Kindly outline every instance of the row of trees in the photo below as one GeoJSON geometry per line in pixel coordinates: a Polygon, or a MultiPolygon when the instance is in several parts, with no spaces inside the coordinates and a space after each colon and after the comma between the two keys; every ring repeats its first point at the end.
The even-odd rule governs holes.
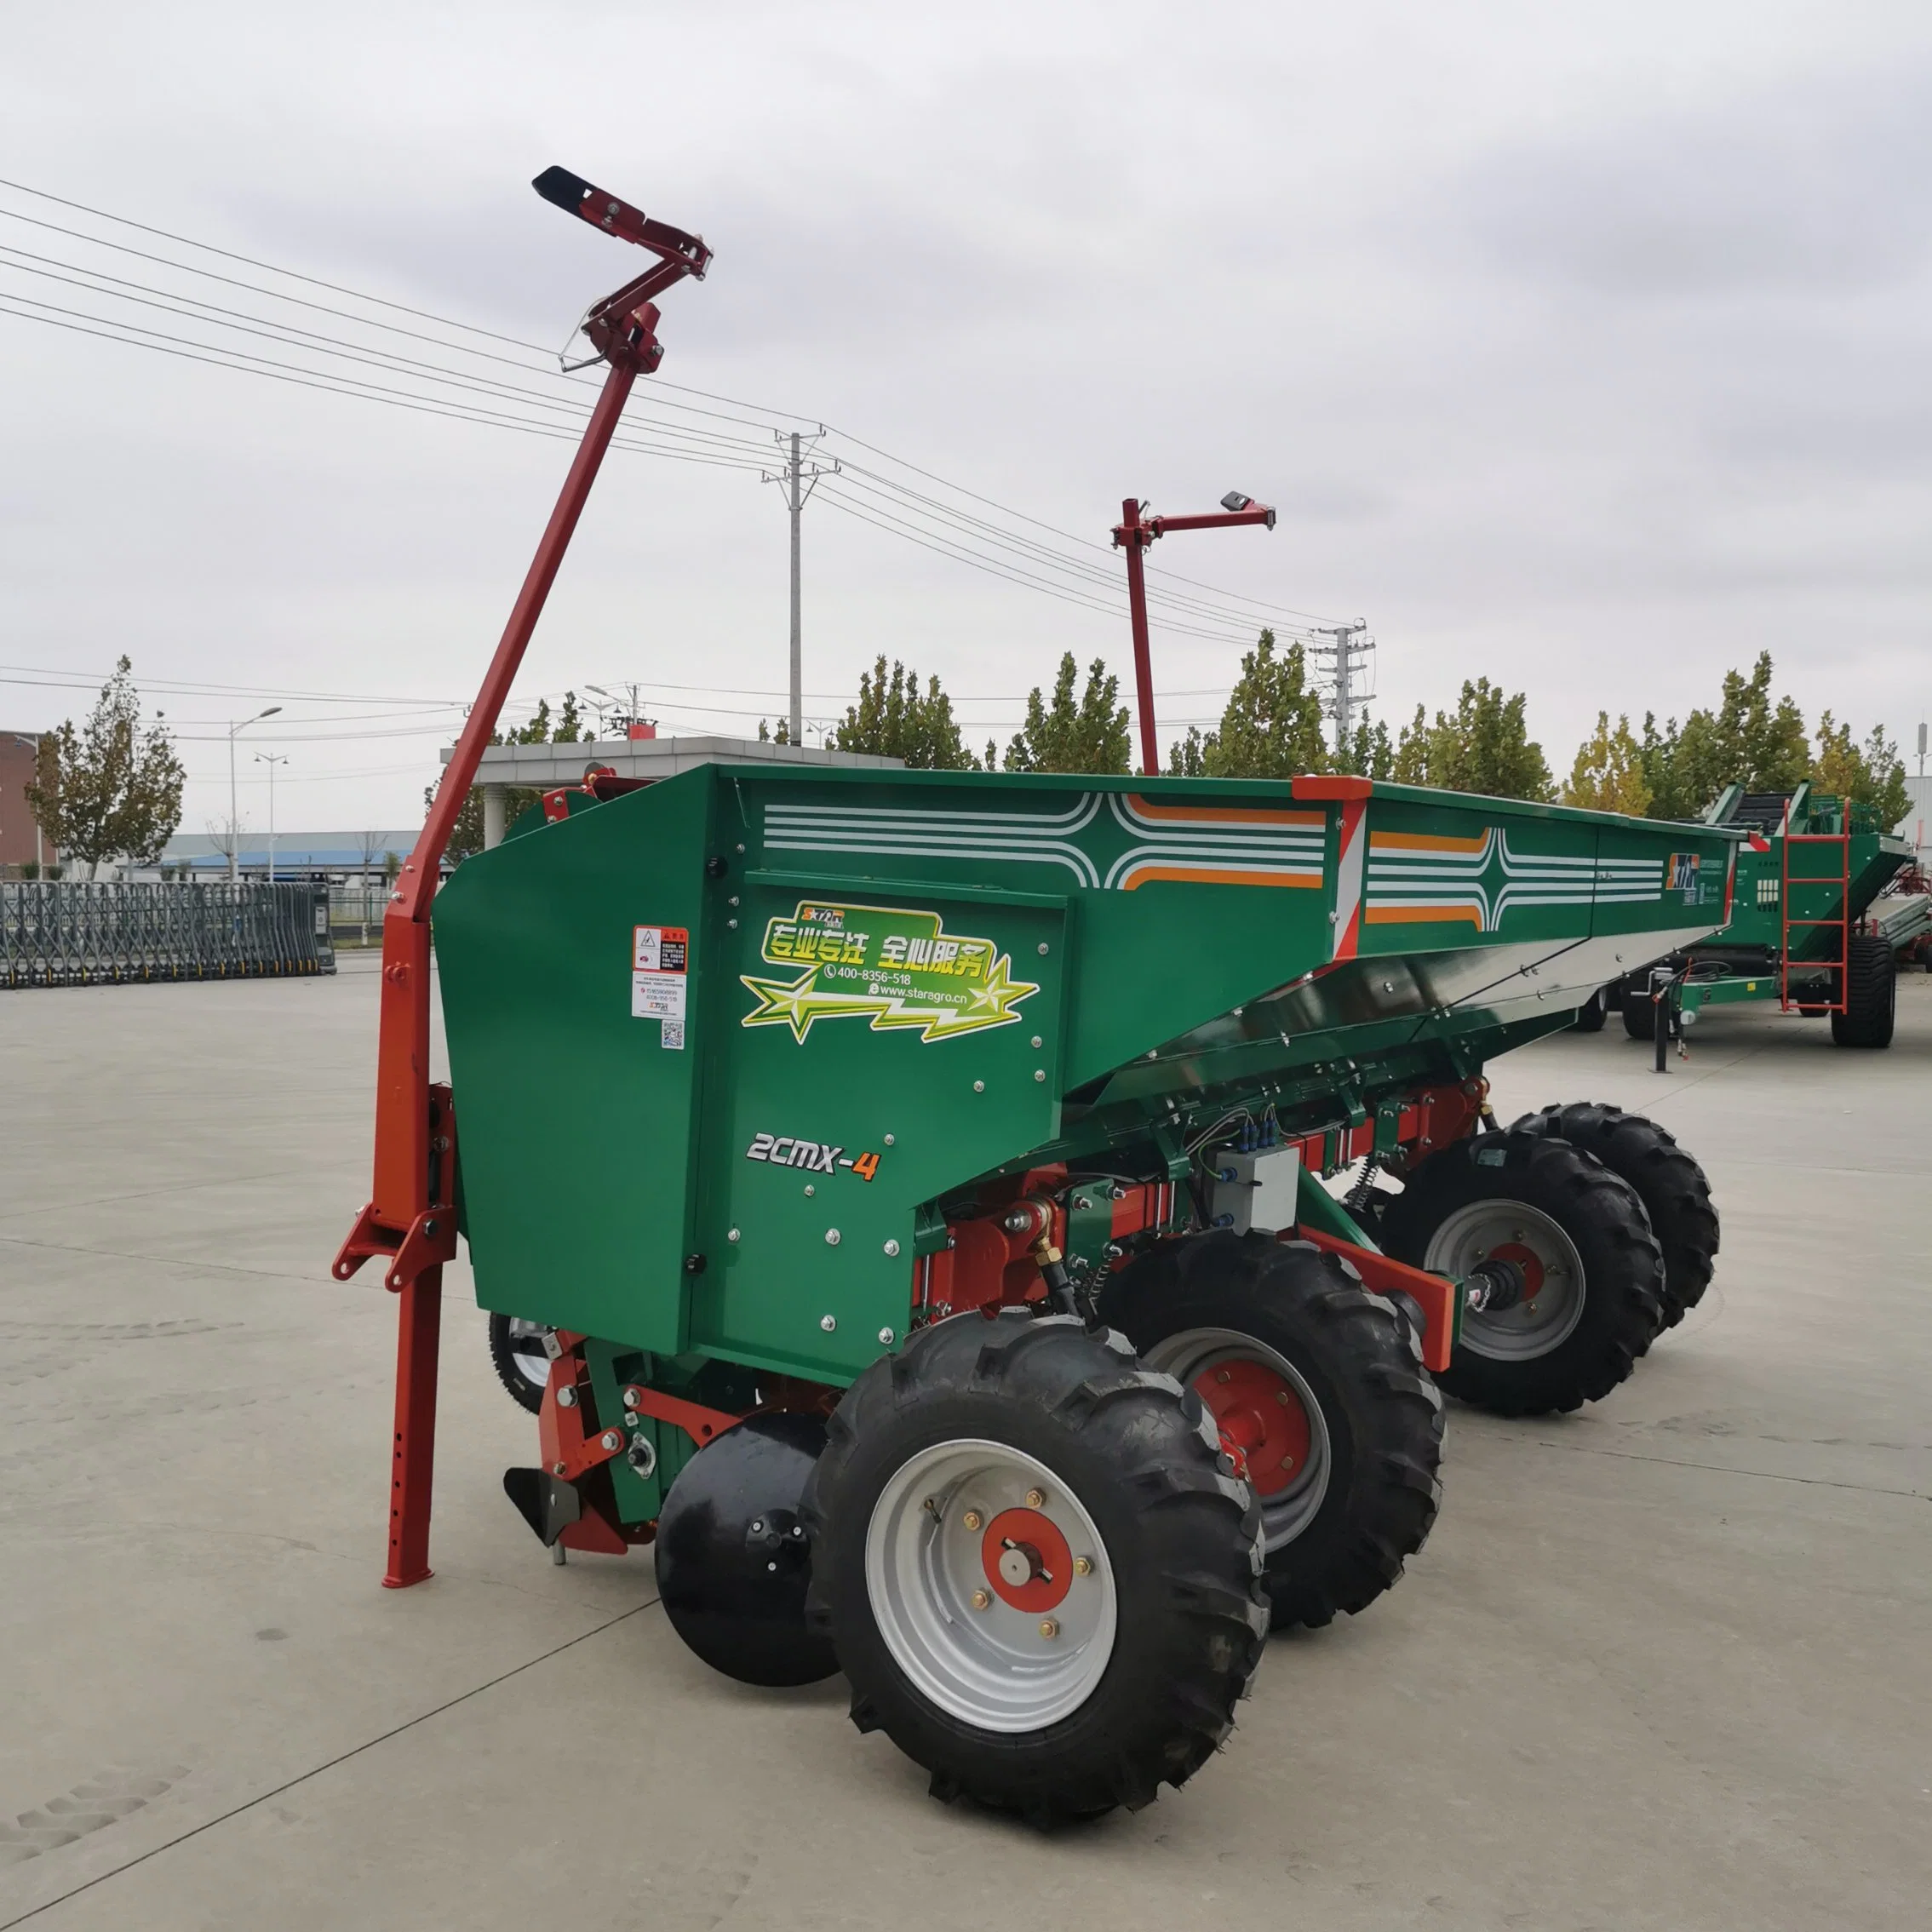
{"type": "MultiPolygon", "coordinates": [[[[1218,727],[1204,735],[1195,725],[1170,748],[1172,775],[1283,778],[1302,772],[1341,772],[1495,796],[1546,800],[1656,817],[1694,818],[1733,781],[1755,791],[1792,791],[1801,781],[1871,807],[1883,825],[1896,824],[1909,810],[1903,763],[1895,745],[1877,725],[1861,744],[1828,710],[1810,734],[1793,699],[1772,695],[1773,661],[1761,652],[1750,674],[1727,673],[1717,705],[1660,725],[1650,713],[1634,733],[1627,716],[1599,713],[1596,729],[1578,749],[1567,783],[1557,786],[1542,748],[1528,734],[1526,693],[1507,692],[1484,676],[1464,682],[1456,706],[1430,715],[1421,705],[1392,739],[1383,721],[1362,715],[1345,748],[1335,747],[1302,645],[1264,630],[1243,661],[1218,727]]],[[[1024,725],[1001,753],[990,741],[979,758],[967,747],[941,683],[880,656],[828,742],[837,749],[899,757],[913,768],[1121,774],[1130,771],[1129,710],[1120,702],[1119,679],[1096,659],[1084,681],[1072,652],[1063,654],[1050,697],[1035,686],[1028,697],[1024,725]]]]}
{"type": "MultiPolygon", "coordinates": [[[[1663,723],[1646,712],[1640,730],[1602,711],[1560,788],[1528,727],[1524,692],[1509,693],[1483,677],[1464,682],[1456,707],[1429,715],[1421,705],[1392,739],[1384,722],[1363,714],[1345,748],[1334,746],[1302,645],[1264,630],[1242,662],[1218,727],[1204,735],[1194,725],[1171,748],[1169,772],[1186,776],[1284,778],[1300,772],[1342,772],[1496,796],[1541,800],[1656,817],[1694,818],[1731,782],[1755,791],[1788,792],[1803,781],[1871,807],[1883,825],[1898,823],[1910,809],[1902,759],[1878,726],[1861,742],[1827,709],[1810,732],[1795,701],[1773,693],[1773,659],[1761,651],[1750,673],[1727,672],[1716,705],[1663,723]]],[[[1130,714],[1103,659],[1081,669],[1070,651],[1063,655],[1051,692],[1030,691],[1023,725],[1001,750],[990,740],[977,757],[967,745],[941,682],[880,656],[828,743],[840,750],[894,756],[919,769],[1126,774],[1131,768],[1130,714]]],[[[185,772],[160,713],[146,725],[125,655],[82,727],[69,721],[40,737],[36,776],[26,794],[44,834],[67,859],[96,869],[110,858],[152,864],[179,824],[185,772]]],[[[546,700],[525,726],[493,736],[493,743],[576,743],[591,736],[573,691],[553,717],[546,700]]],[[[482,794],[473,790],[457,821],[450,855],[458,860],[483,848],[482,794]]],[[[506,807],[512,818],[537,802],[537,792],[510,787],[506,807]]]]}

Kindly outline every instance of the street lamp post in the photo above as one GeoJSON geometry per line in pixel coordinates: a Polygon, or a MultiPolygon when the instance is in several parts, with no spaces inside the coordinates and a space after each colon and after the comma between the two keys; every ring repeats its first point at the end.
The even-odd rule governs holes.
{"type": "Polygon", "coordinates": [[[1239,491],[1230,491],[1223,498],[1221,513],[1172,517],[1144,515],[1146,506],[1136,499],[1127,499],[1122,505],[1123,520],[1112,532],[1114,546],[1126,548],[1142,757],[1142,776],[1158,776],[1159,767],[1143,553],[1153,542],[1169,532],[1255,525],[1273,530],[1277,519],[1275,508],[1257,503],[1239,491]]]}
{"type": "Polygon", "coordinates": [[[255,722],[279,713],[281,706],[270,706],[250,718],[231,724],[228,730],[231,775],[231,808],[228,860],[229,883],[232,888],[238,884],[238,811],[237,788],[235,741],[239,731],[255,722]]]}
{"type": "Polygon", "coordinates": [[[275,862],[276,829],[274,796],[275,791],[275,766],[290,761],[286,754],[255,754],[255,761],[268,764],[269,771],[268,881],[272,886],[276,878],[275,862]]]}

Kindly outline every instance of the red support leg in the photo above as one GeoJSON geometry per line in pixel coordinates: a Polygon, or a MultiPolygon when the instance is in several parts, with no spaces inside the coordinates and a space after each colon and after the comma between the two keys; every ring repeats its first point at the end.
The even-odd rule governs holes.
{"type": "Polygon", "coordinates": [[[388,1557],[384,1587],[402,1588],[428,1579],[433,1574],[427,1563],[443,1270],[437,1266],[424,1270],[399,1295],[388,1557]]]}

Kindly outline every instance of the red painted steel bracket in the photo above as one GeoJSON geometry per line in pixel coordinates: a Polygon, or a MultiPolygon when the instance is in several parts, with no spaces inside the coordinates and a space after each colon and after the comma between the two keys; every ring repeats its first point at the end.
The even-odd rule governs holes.
{"type": "Polygon", "coordinates": [[[640,1385],[628,1385],[623,1396],[627,1409],[669,1424],[683,1430],[700,1448],[744,1419],[742,1415],[718,1411],[640,1385]]]}
{"type": "Polygon", "coordinates": [[[1413,1300],[1421,1310],[1425,1325],[1422,1346],[1425,1365],[1436,1374],[1448,1369],[1454,1342],[1459,1287],[1444,1277],[1419,1270],[1380,1253],[1302,1226],[1284,1237],[1305,1241],[1352,1264],[1369,1292],[1383,1294],[1399,1293],[1413,1300]]]}

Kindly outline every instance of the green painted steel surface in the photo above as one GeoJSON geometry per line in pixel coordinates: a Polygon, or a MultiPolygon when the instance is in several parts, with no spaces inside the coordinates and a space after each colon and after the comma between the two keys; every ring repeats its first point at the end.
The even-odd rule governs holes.
{"type": "Polygon", "coordinates": [[[1299,1132],[1379,1121],[1407,1087],[1472,1075],[1494,1053],[1560,1027],[1605,979],[1709,934],[1721,919],[1734,833],[1382,785],[1366,797],[1298,797],[1283,783],[809,771],[716,765],[536,825],[463,865],[437,900],[435,933],[460,1130],[465,1224],[482,1303],[663,1357],[691,1355],[846,1382],[904,1331],[913,1257],[945,1241],[939,1203],[980,1178],[1053,1159],[1186,1172],[1185,1146],[1227,1109],[1264,1106],[1299,1132]]]}

